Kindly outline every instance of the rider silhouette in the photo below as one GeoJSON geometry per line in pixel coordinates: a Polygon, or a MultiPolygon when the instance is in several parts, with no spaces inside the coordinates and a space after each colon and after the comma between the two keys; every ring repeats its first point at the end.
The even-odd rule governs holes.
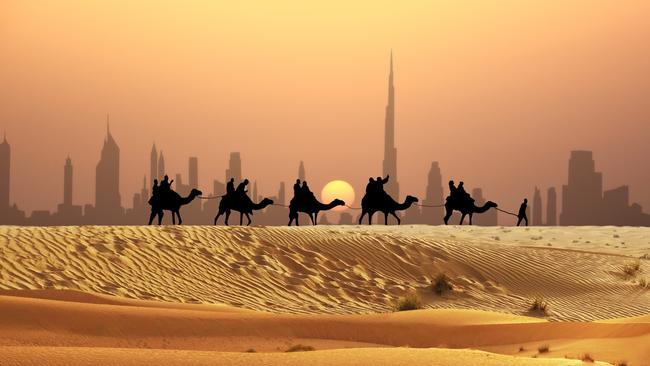
{"type": "Polygon", "coordinates": [[[296,181],[294,185],[293,186],[294,197],[297,199],[301,196],[301,181],[300,179],[296,179],[296,181]]]}
{"type": "Polygon", "coordinates": [[[171,184],[175,181],[173,180],[169,181],[169,179],[168,175],[165,175],[163,179],[160,183],[159,188],[158,190],[162,193],[165,193],[171,190],[171,184]]]}
{"type": "Polygon", "coordinates": [[[368,183],[366,187],[366,194],[371,193],[374,191],[375,185],[376,184],[374,178],[370,177],[368,183]]]}
{"type": "Polygon", "coordinates": [[[234,182],[234,178],[232,178],[227,182],[226,189],[226,195],[231,194],[235,192],[234,182]]]}
{"type": "Polygon", "coordinates": [[[152,196],[156,196],[158,192],[159,187],[157,179],[154,179],[152,189],[152,196]]]}
{"type": "Polygon", "coordinates": [[[244,181],[240,182],[240,183],[237,187],[235,192],[239,195],[245,195],[247,191],[246,188],[249,182],[248,179],[244,179],[244,181]]]}
{"type": "Polygon", "coordinates": [[[375,181],[375,193],[379,194],[384,193],[386,193],[384,189],[384,185],[388,182],[389,178],[389,175],[387,175],[386,178],[377,177],[375,181]]]}
{"type": "Polygon", "coordinates": [[[303,201],[305,201],[309,198],[310,200],[311,198],[315,199],[314,193],[310,190],[306,181],[304,181],[303,180],[302,185],[300,192],[300,196],[303,201]]]}
{"type": "Polygon", "coordinates": [[[449,190],[450,192],[449,197],[454,197],[456,192],[456,188],[455,184],[453,180],[450,180],[448,184],[449,184],[449,190]]]}
{"type": "Polygon", "coordinates": [[[456,194],[459,200],[468,202],[472,204],[476,201],[465,191],[464,187],[464,183],[462,180],[461,183],[460,181],[456,190],[456,194]]]}

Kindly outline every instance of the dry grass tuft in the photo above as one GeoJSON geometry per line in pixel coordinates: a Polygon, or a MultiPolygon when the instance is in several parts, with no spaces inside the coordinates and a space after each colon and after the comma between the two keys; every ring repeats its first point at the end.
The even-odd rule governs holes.
{"type": "Polygon", "coordinates": [[[641,269],[639,260],[634,262],[630,262],[623,265],[622,270],[622,271],[625,276],[625,277],[630,278],[634,277],[639,273],[641,269]]]}
{"type": "Polygon", "coordinates": [[[294,345],[287,349],[285,352],[297,352],[314,351],[315,349],[314,347],[308,346],[307,345],[297,344],[298,345],[294,345]]]}
{"type": "Polygon", "coordinates": [[[548,303],[542,298],[538,298],[540,297],[534,299],[528,310],[530,311],[528,312],[540,314],[545,316],[548,315],[549,307],[548,303]]]}
{"type": "Polygon", "coordinates": [[[423,307],[422,302],[419,296],[414,293],[410,293],[398,299],[394,307],[394,311],[406,311],[422,309],[423,307]]]}
{"type": "Polygon", "coordinates": [[[247,353],[256,353],[256,350],[252,348],[248,349],[244,352],[247,353]]]}
{"type": "Polygon", "coordinates": [[[547,353],[551,350],[550,349],[549,345],[545,344],[538,347],[538,353],[543,354],[543,353],[547,353]]]}
{"type": "Polygon", "coordinates": [[[587,353],[586,353],[582,355],[580,359],[584,362],[590,363],[594,363],[595,361],[595,360],[591,354],[587,353]]]}
{"type": "Polygon", "coordinates": [[[453,287],[451,280],[445,273],[439,273],[432,282],[430,286],[431,290],[438,295],[442,295],[445,291],[452,291],[453,287]]]}
{"type": "Polygon", "coordinates": [[[643,279],[638,280],[638,285],[643,289],[650,289],[650,282],[645,278],[641,278],[643,279]]]}

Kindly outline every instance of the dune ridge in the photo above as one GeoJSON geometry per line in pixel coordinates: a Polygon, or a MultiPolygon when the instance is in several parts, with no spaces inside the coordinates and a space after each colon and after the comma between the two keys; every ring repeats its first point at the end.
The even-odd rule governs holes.
{"type": "Polygon", "coordinates": [[[318,365],[377,364],[406,365],[408,360],[415,364],[431,364],[433,356],[439,365],[451,365],[460,360],[479,365],[508,364],[574,364],[580,355],[588,352],[599,360],[614,361],[623,359],[641,365],[650,357],[650,322],[643,318],[604,322],[549,322],[541,319],[500,313],[455,309],[433,309],[405,312],[357,315],[299,314],[283,314],[232,311],[228,308],[188,305],[183,308],[173,308],[164,303],[115,298],[103,295],[85,296],[91,302],[81,302],[79,293],[67,290],[55,290],[23,296],[18,291],[9,296],[0,296],[0,356],[3,362],[14,359],[16,365],[40,363],[45,359],[49,365],[82,365],[99,363],[109,365],[142,364],[186,364],[199,365],[213,363],[237,365],[314,363],[318,365]],[[313,354],[296,356],[283,352],[297,344],[303,344],[317,349],[313,354]],[[549,353],[539,354],[536,349],[543,344],[551,345],[549,353]],[[467,350],[468,348],[496,353],[510,357],[467,350]],[[259,355],[244,354],[251,348],[259,355]],[[334,364],[331,358],[341,361],[334,364]]]}
{"type": "Polygon", "coordinates": [[[524,315],[532,298],[543,297],[550,305],[549,320],[587,321],[647,315],[650,311],[650,291],[641,288],[634,280],[622,276],[622,267],[634,259],[641,262],[641,276],[648,275],[647,260],[637,258],[650,247],[646,242],[650,230],[639,228],[568,228],[573,237],[566,233],[558,241],[559,228],[497,228],[406,226],[396,229],[379,226],[259,227],[195,227],[191,226],[131,227],[86,226],[82,227],[0,227],[0,290],[68,289],[135,299],[198,304],[222,304],[259,311],[296,314],[358,314],[390,311],[397,298],[411,292],[419,292],[428,308],[474,309],[524,315]],[[435,296],[427,287],[438,273],[446,273],[453,281],[454,291],[443,296],[435,296]],[[625,248],[612,249],[603,245],[604,238],[616,236],[622,241],[629,235],[625,248]],[[590,243],[583,249],[577,240],[590,243]],[[552,246],[536,244],[546,241],[553,242],[552,246]]]}

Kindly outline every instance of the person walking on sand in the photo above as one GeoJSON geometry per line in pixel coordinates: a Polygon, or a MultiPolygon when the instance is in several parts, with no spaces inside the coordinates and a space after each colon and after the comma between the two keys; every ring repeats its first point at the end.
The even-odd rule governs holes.
{"type": "Polygon", "coordinates": [[[528,226],[528,220],[526,212],[527,208],[527,199],[524,199],[523,203],[521,205],[517,216],[518,218],[517,226],[520,226],[522,220],[525,221],[525,226],[528,226]]]}

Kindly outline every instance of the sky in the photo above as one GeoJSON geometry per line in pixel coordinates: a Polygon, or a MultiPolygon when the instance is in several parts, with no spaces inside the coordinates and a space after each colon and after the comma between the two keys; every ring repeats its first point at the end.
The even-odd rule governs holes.
{"type": "Polygon", "coordinates": [[[0,125],[12,147],[11,201],[26,211],[55,208],[63,196],[63,165],[68,154],[74,163],[75,204],[94,203],[95,169],[106,132],[106,113],[110,113],[112,134],[121,148],[121,189],[123,205],[127,208],[149,170],[149,153],[153,143],[164,152],[168,174],[187,173],[189,156],[199,157],[199,188],[211,193],[213,178],[223,181],[230,151],[241,151],[244,176],[256,181],[261,195],[276,195],[280,181],[293,182],[300,160],[304,160],[309,184],[316,193],[328,181],[339,179],[350,182],[357,191],[357,204],[368,177],[381,174],[389,56],[392,48],[395,65],[397,174],[402,193],[423,197],[430,162],[439,160],[444,179],[464,180],[467,188],[482,187],[486,197],[513,211],[538,186],[543,190],[566,183],[570,150],[594,150],[597,170],[603,172],[605,189],[629,183],[632,199],[650,209],[650,143],[650,63],[650,3],[646,1],[571,0],[555,1],[282,1],[5,1],[0,2],[0,125]]]}

